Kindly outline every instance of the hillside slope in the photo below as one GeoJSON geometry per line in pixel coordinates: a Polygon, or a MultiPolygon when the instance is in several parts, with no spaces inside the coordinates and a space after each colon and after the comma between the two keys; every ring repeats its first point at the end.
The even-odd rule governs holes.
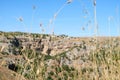
{"type": "Polygon", "coordinates": [[[26,79],[31,80],[100,80],[119,80],[120,76],[120,38],[116,37],[109,38],[107,37],[98,37],[96,42],[96,39],[91,37],[87,38],[73,37],[68,37],[63,35],[59,36],[48,35],[44,34],[32,34],[17,32],[0,32],[0,80],[26,80],[26,79]],[[20,78],[18,77],[21,76],[20,78]],[[17,79],[16,78],[17,75],[17,79]]]}

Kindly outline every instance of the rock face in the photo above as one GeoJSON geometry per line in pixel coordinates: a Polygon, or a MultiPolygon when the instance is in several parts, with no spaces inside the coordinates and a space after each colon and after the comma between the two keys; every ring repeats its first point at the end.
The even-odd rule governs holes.
{"type": "Polygon", "coordinates": [[[92,38],[79,38],[63,36],[56,36],[46,35],[34,34],[20,33],[18,32],[14,33],[10,33],[0,32],[0,80],[51,80],[94,80],[107,80],[111,79],[104,76],[106,73],[106,76],[111,77],[115,77],[112,79],[117,80],[119,80],[120,69],[120,55],[118,54],[120,51],[120,38],[112,38],[111,43],[110,45],[110,40],[107,39],[109,38],[104,38],[96,40],[92,38]]]}
{"type": "Polygon", "coordinates": [[[1,52],[7,54],[13,54],[17,55],[22,53],[19,52],[26,50],[24,49],[30,49],[35,51],[35,52],[44,54],[53,56],[60,53],[64,51],[66,51],[70,48],[75,47],[73,46],[78,46],[82,43],[78,41],[80,40],[79,39],[71,38],[57,37],[57,36],[55,37],[47,36],[44,38],[38,37],[40,38],[33,38],[32,40],[32,36],[28,37],[19,37],[21,36],[17,37],[19,36],[13,37],[4,37],[0,36],[0,42],[1,42],[0,44],[1,52]]]}

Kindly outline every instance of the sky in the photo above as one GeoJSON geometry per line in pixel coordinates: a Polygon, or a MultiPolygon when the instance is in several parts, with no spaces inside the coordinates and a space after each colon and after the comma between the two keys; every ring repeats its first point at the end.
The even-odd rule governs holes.
{"type": "MultiPolygon", "coordinates": [[[[38,33],[43,34],[41,33],[48,34],[52,34],[53,31],[55,33],[53,34],[59,35],[63,34],[71,36],[78,36],[76,37],[83,36],[93,36],[97,33],[95,33],[94,11],[93,0],[72,0],[72,2],[68,4],[67,1],[68,0],[0,0],[0,31],[4,31],[9,32],[9,31],[13,32],[14,31],[25,32],[38,33]],[[19,20],[22,19],[22,21],[19,20]]],[[[98,36],[116,36],[120,35],[119,31],[120,25],[120,0],[96,0],[96,16],[98,31],[98,36]]]]}

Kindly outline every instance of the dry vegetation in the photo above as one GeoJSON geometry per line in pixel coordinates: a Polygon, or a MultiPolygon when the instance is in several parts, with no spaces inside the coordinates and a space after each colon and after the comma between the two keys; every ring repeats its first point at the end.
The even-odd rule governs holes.
{"type": "MultiPolygon", "coordinates": [[[[34,50],[31,48],[26,47],[24,50],[20,48],[20,38],[16,38],[17,41],[18,39],[18,43],[14,41],[14,36],[19,37],[23,35],[23,33],[7,33],[1,32],[0,36],[2,36],[0,42],[1,44],[3,43],[7,43],[8,45],[10,40],[12,47],[9,47],[8,50],[13,50],[13,53],[6,52],[4,48],[2,51],[2,48],[4,45],[0,45],[1,49],[0,56],[0,80],[15,80],[17,75],[17,80],[21,80],[22,78],[19,76],[23,76],[27,79],[25,80],[119,80],[120,76],[120,38],[116,37],[112,37],[111,40],[109,38],[105,37],[98,37],[97,40],[97,44],[94,38],[70,38],[64,37],[64,38],[60,36],[60,37],[55,36],[51,38],[55,38],[55,39],[51,39],[50,44],[52,41],[53,40],[55,42],[58,40],[63,39],[61,40],[67,39],[71,42],[75,41],[74,42],[74,46],[71,47],[65,51],[63,51],[60,53],[58,53],[54,52],[54,55],[46,54],[38,52],[38,50],[34,50]],[[6,40],[2,41],[3,34],[6,38],[6,40]],[[19,43],[18,47],[14,45],[18,45],[17,44],[19,43]],[[78,44],[79,42],[79,45],[75,45],[78,44]],[[8,77],[11,77],[11,79],[9,78],[8,77]],[[14,74],[14,75],[11,74],[15,73],[14,74]],[[6,74],[7,77],[5,77],[6,74]]],[[[37,37],[41,38],[41,35],[37,34],[31,34],[31,38],[36,39],[37,37]],[[33,35],[37,35],[38,36],[33,36],[33,35]]],[[[49,35],[45,35],[43,39],[51,36],[49,36],[49,35]]],[[[26,34],[24,34],[25,37],[29,39],[26,32],[26,34]]],[[[26,42],[30,43],[32,42],[28,41],[26,42]]],[[[61,43],[57,43],[55,44],[59,44],[61,43]]],[[[64,46],[64,44],[61,45],[64,46]]],[[[22,44],[21,47],[23,46],[22,44]]]]}
{"type": "MultiPolygon", "coordinates": [[[[45,32],[44,27],[42,23],[40,23],[41,30],[43,34],[21,33],[23,32],[0,32],[0,80],[119,80],[120,78],[120,37],[97,37],[98,35],[98,27],[96,11],[96,0],[93,0],[94,12],[94,22],[95,36],[93,37],[69,37],[65,35],[58,36],[45,34],[43,33],[45,32]]],[[[65,6],[67,4],[71,3],[72,1],[73,0],[69,0],[64,4],[63,4],[61,8],[55,13],[53,19],[50,20],[49,26],[53,25],[54,22],[57,16],[60,12],[65,6]]],[[[20,17],[19,20],[23,25],[25,28],[25,25],[22,17],[20,17]]],[[[33,7],[34,11],[36,8],[34,5],[33,7]]],[[[83,26],[82,28],[83,32],[85,29],[83,26]]],[[[33,14],[31,18],[34,18],[33,14]]],[[[54,26],[53,28],[53,34],[54,32],[54,26]]]]}

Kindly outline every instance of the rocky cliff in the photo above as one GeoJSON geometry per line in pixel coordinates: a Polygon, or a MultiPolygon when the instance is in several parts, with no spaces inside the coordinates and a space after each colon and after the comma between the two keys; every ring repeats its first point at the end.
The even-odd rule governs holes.
{"type": "Polygon", "coordinates": [[[70,37],[63,35],[59,36],[43,34],[24,33],[18,32],[0,32],[0,80],[51,80],[80,80],[84,79],[85,80],[89,80],[93,79],[96,80],[100,79],[102,80],[109,79],[112,74],[113,79],[114,79],[118,80],[120,75],[119,76],[120,68],[119,70],[120,64],[120,42],[118,37],[106,38],[108,37],[97,37],[97,41],[94,37],[89,38],[87,37],[88,38],[81,37],[83,38],[75,37],[70,37]]]}

